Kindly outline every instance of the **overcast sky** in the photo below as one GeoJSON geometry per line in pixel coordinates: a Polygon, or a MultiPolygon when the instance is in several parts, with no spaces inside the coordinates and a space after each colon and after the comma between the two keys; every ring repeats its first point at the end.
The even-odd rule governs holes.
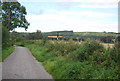
{"type": "MultiPolygon", "coordinates": [[[[30,22],[30,26],[28,27],[27,32],[36,32],[36,30],[40,30],[43,32],[57,31],[66,30],[72,30],[75,32],[82,32],[86,31],[97,32],[101,32],[105,31],[110,32],[118,32],[118,0],[77,0],[79,1],[73,0],[74,1],[70,0],[69,1],[65,0],[60,2],[58,1],[52,1],[54,0],[49,1],[49,2],[45,0],[44,2],[39,0],[35,1],[36,0],[32,1],[32,0],[30,2],[26,1],[19,1],[22,5],[26,7],[27,13],[26,19],[30,22]]],[[[17,29],[16,30],[16,31],[21,32],[25,32],[25,30],[21,28],[17,29]]]]}

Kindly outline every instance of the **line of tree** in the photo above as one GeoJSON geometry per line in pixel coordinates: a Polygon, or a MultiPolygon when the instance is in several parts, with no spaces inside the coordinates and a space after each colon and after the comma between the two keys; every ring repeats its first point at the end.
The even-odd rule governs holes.
{"type": "Polygon", "coordinates": [[[29,40],[39,40],[43,38],[43,36],[40,30],[38,30],[34,33],[28,33],[25,37],[29,40]]]}

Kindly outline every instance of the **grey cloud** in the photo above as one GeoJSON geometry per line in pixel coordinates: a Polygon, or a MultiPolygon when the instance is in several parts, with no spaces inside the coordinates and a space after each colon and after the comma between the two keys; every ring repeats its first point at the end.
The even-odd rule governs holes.
{"type": "Polygon", "coordinates": [[[59,8],[61,10],[68,10],[72,7],[72,3],[74,2],[56,2],[56,4],[59,8]]]}

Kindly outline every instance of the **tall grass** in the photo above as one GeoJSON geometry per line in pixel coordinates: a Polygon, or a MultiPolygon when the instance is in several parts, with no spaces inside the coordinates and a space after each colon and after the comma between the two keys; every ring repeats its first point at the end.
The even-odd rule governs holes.
{"type": "Polygon", "coordinates": [[[2,54],[0,54],[0,63],[2,60],[2,54]]]}
{"type": "Polygon", "coordinates": [[[14,47],[8,47],[10,48],[6,48],[2,49],[2,56],[1,54],[2,58],[2,62],[3,61],[14,51],[14,47]]]}
{"type": "Polygon", "coordinates": [[[30,44],[26,46],[30,49],[31,53],[32,51],[33,56],[35,56],[38,61],[42,62],[42,63],[47,71],[52,75],[54,79],[117,79],[119,78],[120,80],[119,74],[120,76],[119,64],[118,66],[119,60],[118,55],[119,57],[120,53],[117,52],[120,51],[120,49],[118,50],[119,45],[117,44],[112,48],[105,49],[100,43],[94,40],[89,40],[79,44],[78,44],[74,42],[68,42],[60,41],[52,42],[48,41],[44,46],[40,44],[40,43],[36,45],[37,44],[30,44]]]}

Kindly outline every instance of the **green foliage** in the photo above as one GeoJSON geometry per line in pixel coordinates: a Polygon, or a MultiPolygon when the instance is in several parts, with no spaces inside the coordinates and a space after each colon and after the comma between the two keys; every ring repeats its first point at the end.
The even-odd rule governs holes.
{"type": "Polygon", "coordinates": [[[43,38],[43,36],[40,30],[35,31],[37,32],[31,33],[25,33],[25,37],[29,40],[39,40],[43,38]]]}
{"type": "Polygon", "coordinates": [[[107,37],[103,37],[99,40],[105,43],[111,43],[115,42],[111,39],[113,39],[113,36],[105,36],[107,37]]]}
{"type": "Polygon", "coordinates": [[[11,42],[9,33],[7,29],[7,28],[2,26],[2,48],[5,48],[11,46],[11,42]]]}
{"type": "Polygon", "coordinates": [[[59,73],[61,73],[61,75],[56,75],[55,79],[56,78],[62,79],[60,78],[65,79],[87,79],[91,78],[91,75],[89,75],[93,70],[92,66],[88,65],[85,64],[87,63],[82,63],[76,62],[78,63],[74,62],[69,62],[71,63],[64,63],[64,65],[60,67],[59,71],[58,69],[59,73]],[[84,76],[84,74],[85,74],[85,75],[84,76]]]}
{"type": "Polygon", "coordinates": [[[71,57],[74,61],[74,59],[77,60],[82,61],[89,60],[92,55],[93,55],[94,51],[100,52],[103,51],[103,46],[101,45],[96,41],[92,40],[90,40],[83,42],[79,47],[79,48],[74,51],[70,54],[70,59],[71,57]]]}
{"type": "Polygon", "coordinates": [[[45,46],[48,50],[49,51],[55,51],[55,53],[53,53],[57,55],[55,56],[63,56],[68,54],[78,48],[78,45],[75,43],[70,41],[70,42],[59,41],[57,42],[52,42],[54,43],[48,42],[46,43],[45,46]]]}
{"type": "Polygon", "coordinates": [[[52,75],[54,79],[118,79],[120,74],[118,62],[118,55],[120,55],[118,52],[119,43],[118,45],[118,43],[114,46],[116,47],[106,49],[98,42],[93,40],[89,40],[79,44],[78,44],[74,42],[56,41],[50,41],[45,43],[45,46],[41,46],[37,44],[38,45],[32,44],[26,46],[31,50],[33,55],[35,56],[38,61],[42,62],[43,65],[48,72],[52,75]]]}
{"type": "Polygon", "coordinates": [[[18,2],[3,2],[2,5],[2,22],[3,26],[7,27],[8,31],[10,31],[18,27],[21,27],[27,29],[29,25],[29,24],[25,18],[26,13],[27,15],[26,8],[23,6],[18,2]]]}
{"type": "Polygon", "coordinates": [[[41,45],[43,45],[44,46],[48,40],[48,38],[47,37],[43,37],[42,42],[41,40],[41,45]]]}
{"type": "Polygon", "coordinates": [[[46,52],[45,48],[43,48],[38,45],[32,45],[34,44],[30,45],[27,45],[27,44],[24,46],[28,47],[31,52],[32,52],[33,56],[35,56],[37,60],[42,62],[43,61],[46,59],[48,59],[43,57],[46,55],[44,55],[46,52]]]}
{"type": "Polygon", "coordinates": [[[25,42],[15,42],[15,45],[24,47],[26,44],[25,42]]]}
{"type": "Polygon", "coordinates": [[[10,48],[6,48],[2,49],[2,61],[3,61],[13,52],[14,48],[15,47],[8,47],[10,48]]]}

